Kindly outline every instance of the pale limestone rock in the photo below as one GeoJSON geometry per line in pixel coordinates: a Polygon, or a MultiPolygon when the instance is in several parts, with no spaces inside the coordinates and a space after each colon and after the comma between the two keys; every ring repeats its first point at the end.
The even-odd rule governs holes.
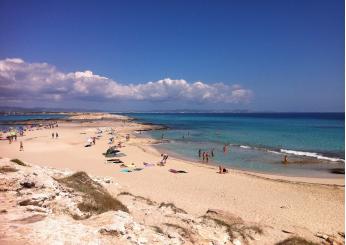
{"type": "Polygon", "coordinates": [[[236,239],[235,238],[232,242],[233,245],[240,245],[243,244],[239,241],[241,240],[236,239]]]}

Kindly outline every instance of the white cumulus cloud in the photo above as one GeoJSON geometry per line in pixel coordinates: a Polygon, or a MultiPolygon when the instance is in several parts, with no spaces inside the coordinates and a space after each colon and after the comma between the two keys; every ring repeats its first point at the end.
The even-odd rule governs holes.
{"type": "Polygon", "coordinates": [[[94,74],[90,70],[67,73],[60,72],[55,66],[45,63],[29,63],[19,58],[13,58],[0,60],[0,101],[50,100],[55,101],[63,100],[84,99],[95,100],[99,101],[120,100],[153,101],[187,101],[203,103],[233,103],[248,102],[252,96],[252,91],[239,85],[230,85],[222,83],[214,83],[210,84],[199,81],[190,83],[182,79],[177,80],[168,78],[160,80],[137,84],[121,84],[109,78],[94,74]]]}

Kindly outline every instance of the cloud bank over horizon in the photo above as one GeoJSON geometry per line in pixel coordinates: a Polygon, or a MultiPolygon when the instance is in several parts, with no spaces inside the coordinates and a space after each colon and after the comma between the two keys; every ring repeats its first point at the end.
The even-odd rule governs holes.
{"type": "Polygon", "coordinates": [[[65,73],[60,71],[53,65],[45,63],[29,63],[19,58],[8,58],[0,61],[0,103],[4,104],[17,105],[24,102],[45,102],[47,101],[56,103],[69,101],[84,100],[100,102],[125,101],[169,102],[190,102],[206,104],[216,103],[229,104],[248,103],[251,99],[253,95],[252,91],[244,88],[239,84],[230,85],[222,83],[214,83],[208,84],[200,81],[194,82],[188,82],[182,79],[174,79],[166,78],[161,80],[135,84],[126,84],[117,82],[109,78],[94,74],[90,70],[65,73]]]}

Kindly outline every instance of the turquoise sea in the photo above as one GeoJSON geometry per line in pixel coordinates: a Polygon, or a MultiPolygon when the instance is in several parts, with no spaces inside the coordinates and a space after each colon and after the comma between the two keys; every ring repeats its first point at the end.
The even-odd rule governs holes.
{"type": "MultiPolygon", "coordinates": [[[[168,142],[155,146],[161,150],[182,158],[199,161],[198,150],[207,151],[214,149],[215,155],[208,164],[224,165],[228,167],[259,172],[298,176],[325,177],[344,177],[344,175],[331,173],[333,169],[344,169],[345,155],[345,113],[127,113],[127,115],[141,122],[166,125],[170,129],[145,132],[151,137],[158,139],[164,138],[168,142]],[[287,153],[290,164],[282,165],[282,159],[287,153]],[[229,152],[225,155],[222,148],[225,144],[229,145],[229,152]]],[[[5,122],[12,121],[22,121],[32,119],[58,119],[66,116],[59,114],[32,114],[30,115],[0,115],[0,129],[8,127],[5,122]]]]}
{"type": "Polygon", "coordinates": [[[340,168],[344,169],[345,149],[345,118],[344,113],[128,113],[127,115],[143,122],[168,126],[169,130],[150,131],[146,133],[157,139],[164,138],[170,142],[156,146],[162,151],[166,151],[174,155],[193,160],[198,160],[198,150],[207,151],[214,149],[215,155],[210,164],[221,164],[229,167],[260,172],[299,176],[324,177],[341,177],[345,176],[330,173],[333,169],[340,168]],[[286,153],[291,163],[286,165],[281,162],[286,153]],[[229,152],[225,155],[222,148],[225,144],[229,145],[229,152]]]}

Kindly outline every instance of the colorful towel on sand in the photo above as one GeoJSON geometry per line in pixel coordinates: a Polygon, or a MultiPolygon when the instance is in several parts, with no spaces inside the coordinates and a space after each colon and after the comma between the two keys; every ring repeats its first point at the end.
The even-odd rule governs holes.
{"type": "Polygon", "coordinates": [[[169,172],[176,173],[189,173],[183,170],[181,170],[169,169],[169,172]]]}
{"type": "Polygon", "coordinates": [[[142,168],[136,168],[132,169],[123,169],[119,171],[121,172],[123,172],[128,173],[126,172],[140,171],[144,169],[142,168]]]}

